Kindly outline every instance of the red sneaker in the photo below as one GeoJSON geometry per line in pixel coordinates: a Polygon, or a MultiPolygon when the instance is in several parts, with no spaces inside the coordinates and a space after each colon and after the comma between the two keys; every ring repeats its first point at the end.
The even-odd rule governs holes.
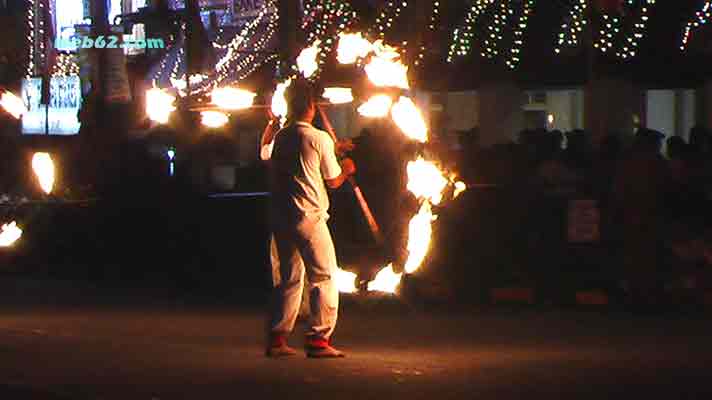
{"type": "Polygon", "coordinates": [[[278,358],[296,355],[298,351],[288,346],[286,336],[282,335],[272,335],[270,339],[270,343],[267,348],[265,352],[265,356],[272,358],[278,358]]]}
{"type": "Polygon", "coordinates": [[[345,354],[330,345],[329,341],[322,338],[308,338],[306,342],[306,353],[307,357],[314,358],[341,358],[345,357],[345,354]]]}

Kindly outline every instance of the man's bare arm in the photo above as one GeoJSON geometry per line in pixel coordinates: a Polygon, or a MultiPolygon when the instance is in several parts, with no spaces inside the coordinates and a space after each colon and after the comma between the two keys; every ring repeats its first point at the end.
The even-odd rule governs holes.
{"type": "Polygon", "coordinates": [[[341,175],[336,178],[325,181],[328,187],[332,189],[336,189],[343,185],[346,180],[356,172],[356,167],[353,161],[349,158],[345,158],[340,163],[342,171],[341,175]]]}

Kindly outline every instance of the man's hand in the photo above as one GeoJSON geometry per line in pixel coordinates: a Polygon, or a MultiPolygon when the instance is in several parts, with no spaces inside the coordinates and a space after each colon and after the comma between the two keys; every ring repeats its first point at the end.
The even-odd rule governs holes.
{"type": "Polygon", "coordinates": [[[344,158],[341,162],[342,174],[347,176],[351,176],[355,174],[357,169],[355,164],[353,160],[349,158],[344,158]]]}
{"type": "Polygon", "coordinates": [[[356,146],[355,145],[351,139],[341,139],[343,140],[339,140],[336,144],[336,153],[339,155],[343,155],[349,152],[354,150],[356,146]]]}

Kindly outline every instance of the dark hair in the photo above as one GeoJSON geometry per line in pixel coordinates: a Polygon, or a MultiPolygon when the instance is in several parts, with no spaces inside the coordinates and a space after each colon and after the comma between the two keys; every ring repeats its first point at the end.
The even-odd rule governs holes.
{"type": "Polygon", "coordinates": [[[288,106],[288,119],[292,120],[300,118],[305,116],[314,104],[314,89],[311,83],[303,79],[294,79],[285,92],[285,96],[288,106]]]}

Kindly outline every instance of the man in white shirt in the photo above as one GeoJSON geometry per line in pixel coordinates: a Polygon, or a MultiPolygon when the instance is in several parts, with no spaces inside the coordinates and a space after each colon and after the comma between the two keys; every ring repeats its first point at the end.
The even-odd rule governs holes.
{"type": "Polygon", "coordinates": [[[337,321],[339,295],[335,280],[337,264],[334,246],[327,226],[329,202],[326,186],[337,189],[356,171],[352,160],[344,159],[339,165],[335,152],[335,143],[328,133],[314,128],[311,124],[316,112],[313,93],[310,84],[304,81],[294,81],[285,94],[289,105],[288,125],[276,135],[272,152],[270,173],[272,190],[271,223],[279,260],[281,280],[276,289],[276,302],[271,317],[270,336],[266,354],[272,358],[296,354],[295,350],[287,345],[287,338],[294,327],[300,306],[305,274],[307,278],[310,297],[310,314],[306,336],[306,351],[310,358],[343,357],[343,353],[331,347],[330,340],[337,321]]]}

